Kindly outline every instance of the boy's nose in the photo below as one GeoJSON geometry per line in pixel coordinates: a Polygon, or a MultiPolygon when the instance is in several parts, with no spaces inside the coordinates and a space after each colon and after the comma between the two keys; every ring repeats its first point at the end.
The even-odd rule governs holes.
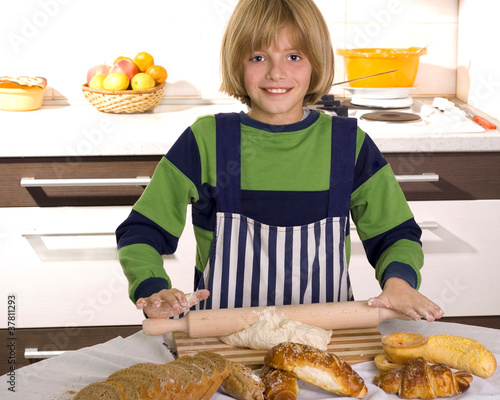
{"type": "Polygon", "coordinates": [[[270,64],[268,74],[268,79],[270,79],[274,81],[278,81],[286,77],[286,72],[281,63],[277,62],[274,62],[270,64]]]}

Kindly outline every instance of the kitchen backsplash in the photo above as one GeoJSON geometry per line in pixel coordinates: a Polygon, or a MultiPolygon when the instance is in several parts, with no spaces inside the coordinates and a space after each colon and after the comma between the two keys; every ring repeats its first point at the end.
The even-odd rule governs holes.
{"type": "MultiPolygon", "coordinates": [[[[166,66],[169,74],[165,95],[172,102],[179,98],[225,100],[219,92],[219,51],[222,31],[238,0],[144,0],[140,2],[127,0],[25,0],[4,2],[0,17],[1,45],[0,75],[35,75],[47,77],[49,84],[47,98],[77,100],[83,99],[80,87],[84,83],[87,69],[95,64],[110,63],[118,56],[134,56],[137,52],[146,51],[154,55],[156,63],[166,66]]],[[[421,57],[421,64],[415,84],[418,88],[415,94],[452,95],[457,91],[457,62],[459,19],[459,0],[315,0],[328,22],[335,48],[429,46],[427,55],[421,57]]],[[[345,80],[342,57],[336,55],[336,82],[345,80]]],[[[343,93],[340,86],[334,88],[334,93],[343,93]]],[[[476,20],[478,30],[482,28],[481,20],[476,20]]]]}

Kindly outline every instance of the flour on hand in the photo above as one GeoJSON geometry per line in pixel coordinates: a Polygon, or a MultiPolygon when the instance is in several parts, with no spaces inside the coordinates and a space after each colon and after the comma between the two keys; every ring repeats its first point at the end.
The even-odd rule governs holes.
{"type": "Polygon", "coordinates": [[[221,341],[229,345],[237,347],[247,347],[252,349],[265,350],[269,349],[278,344],[284,342],[291,342],[309,345],[325,351],[332,335],[332,330],[326,330],[294,320],[289,319],[283,314],[277,315],[274,307],[268,307],[259,316],[259,320],[250,326],[240,331],[224,337],[219,337],[221,341]]]}

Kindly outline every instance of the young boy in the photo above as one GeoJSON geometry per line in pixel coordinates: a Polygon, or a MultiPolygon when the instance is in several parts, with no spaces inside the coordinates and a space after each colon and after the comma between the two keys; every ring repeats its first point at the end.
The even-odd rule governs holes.
{"type": "Polygon", "coordinates": [[[227,308],[353,300],[347,269],[350,254],[349,213],[352,217],[383,291],[378,297],[369,300],[370,305],[395,309],[417,320],[424,318],[431,321],[442,316],[442,309],[417,291],[423,259],[419,229],[391,169],[370,138],[358,128],[354,119],[327,116],[304,108],[330,91],[333,80],[333,51],[326,22],[312,0],[240,0],[227,26],[221,51],[222,91],[238,99],[248,106],[249,113],[208,115],[200,118],[182,134],[159,164],[150,183],[128,217],[117,230],[119,258],[130,284],[129,293],[133,302],[151,318],[167,318],[181,313],[195,304],[200,308],[227,308]],[[161,254],[173,254],[185,223],[186,207],[190,202],[192,206],[192,217],[197,245],[194,294],[188,295],[174,288],[165,272],[161,254]]]}

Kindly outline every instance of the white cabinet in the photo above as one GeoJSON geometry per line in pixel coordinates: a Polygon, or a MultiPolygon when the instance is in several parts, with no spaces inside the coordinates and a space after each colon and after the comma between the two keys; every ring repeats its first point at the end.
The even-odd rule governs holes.
{"type": "MultiPolygon", "coordinates": [[[[0,208],[0,252],[2,256],[0,293],[16,295],[16,328],[121,325],[139,325],[143,319],[143,313],[137,310],[128,297],[128,284],[117,258],[115,229],[126,217],[131,210],[131,206],[97,207],[22,207],[0,208]]],[[[195,253],[193,236],[189,220],[176,255],[165,258],[165,267],[178,288],[191,292],[195,253]]],[[[0,315],[7,315],[7,302],[6,298],[0,304],[0,315]]],[[[1,318],[0,329],[7,328],[7,318],[1,318]]]]}
{"type": "MultiPolygon", "coordinates": [[[[422,238],[425,261],[422,270],[422,283],[419,291],[444,308],[445,316],[500,315],[500,200],[471,200],[467,201],[423,201],[409,202],[417,222],[428,221],[436,221],[436,227],[424,228],[422,238]]],[[[380,294],[381,290],[374,276],[374,271],[367,261],[360,241],[356,233],[352,232],[352,252],[350,271],[355,298],[361,300],[380,294]]]]}

